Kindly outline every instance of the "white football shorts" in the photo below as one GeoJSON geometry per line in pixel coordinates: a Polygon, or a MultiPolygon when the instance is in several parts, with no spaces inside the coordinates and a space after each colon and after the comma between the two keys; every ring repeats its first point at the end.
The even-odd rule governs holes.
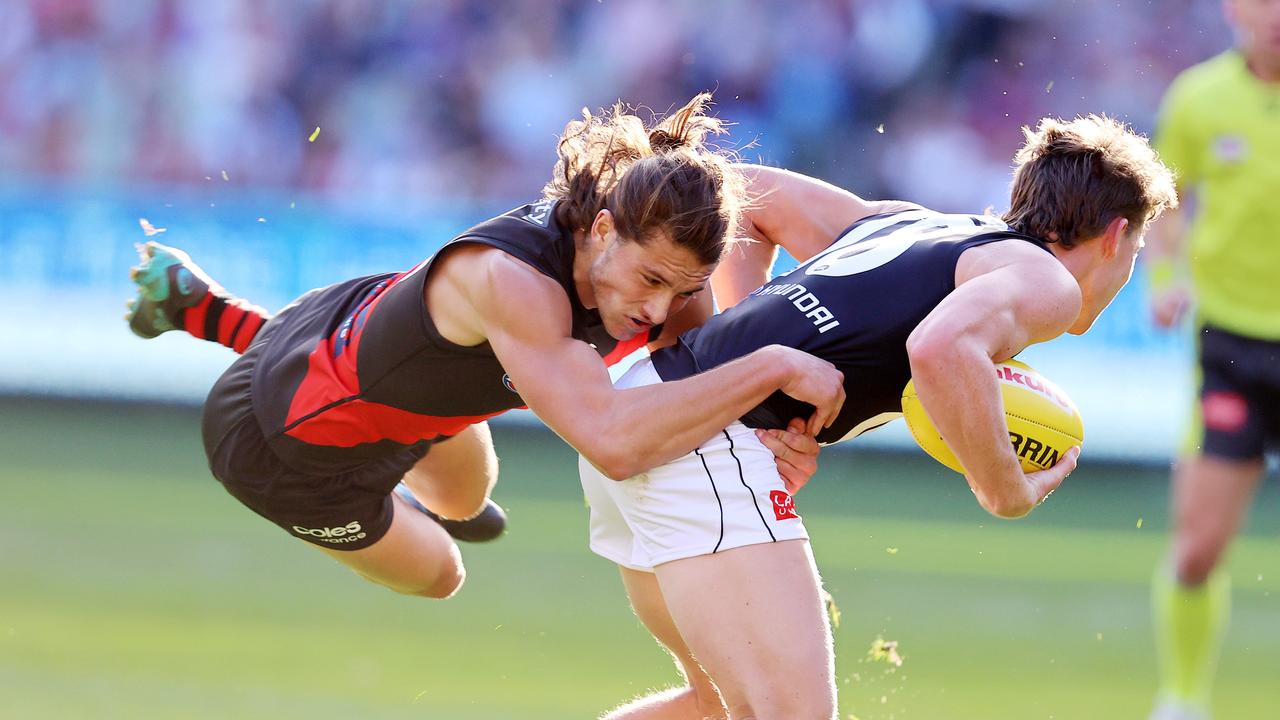
{"type": "MultiPolygon", "coordinates": [[[[748,545],[808,538],[807,532],[778,473],[773,453],[745,425],[736,421],[692,453],[643,474],[621,481],[611,480],[580,456],[580,477],[590,509],[590,547],[593,552],[620,565],[645,572],[665,562],[719,552],[748,545]]],[[[615,388],[630,388],[661,382],[648,357],[638,362],[615,382],[615,388]]]]}

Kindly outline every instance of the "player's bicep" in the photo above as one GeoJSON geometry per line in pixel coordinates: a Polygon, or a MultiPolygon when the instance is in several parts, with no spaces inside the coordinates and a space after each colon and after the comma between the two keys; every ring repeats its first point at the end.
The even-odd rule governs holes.
{"type": "Polygon", "coordinates": [[[978,278],[957,288],[929,313],[908,337],[908,352],[913,357],[946,355],[962,345],[973,348],[996,359],[1008,358],[1014,353],[1006,350],[1017,345],[1018,341],[1012,308],[1007,299],[1006,289],[984,278],[978,278]]]}
{"type": "Polygon", "coordinates": [[[751,191],[756,201],[744,213],[744,217],[761,237],[785,250],[799,261],[804,262],[828,247],[840,232],[857,221],[874,214],[917,208],[915,204],[898,201],[868,201],[851,192],[818,179],[781,169],[758,166],[743,166],[751,182],[751,191]]]}
{"type": "Polygon", "coordinates": [[[582,442],[597,413],[606,411],[613,390],[608,373],[598,354],[588,344],[563,336],[550,341],[509,335],[492,343],[495,353],[527,406],[550,427],[574,446],[584,450],[582,442]]]}
{"type": "Polygon", "coordinates": [[[735,305],[770,279],[771,271],[777,256],[777,246],[756,232],[754,226],[744,223],[747,239],[737,242],[728,248],[710,279],[716,304],[722,311],[735,305]]]}
{"type": "Polygon", "coordinates": [[[580,441],[589,417],[606,406],[613,389],[608,374],[598,354],[588,344],[572,338],[572,309],[560,285],[530,269],[512,266],[515,260],[498,260],[491,269],[486,286],[477,299],[477,311],[484,318],[486,339],[525,403],[553,429],[573,445],[580,441]]]}
{"type": "Polygon", "coordinates": [[[980,351],[997,361],[1008,359],[1030,345],[1057,337],[1070,327],[1079,313],[1079,294],[1062,269],[1022,263],[1014,263],[977,276],[961,284],[937,306],[913,332],[908,347],[925,352],[941,352],[943,348],[962,346],[980,351]]]}

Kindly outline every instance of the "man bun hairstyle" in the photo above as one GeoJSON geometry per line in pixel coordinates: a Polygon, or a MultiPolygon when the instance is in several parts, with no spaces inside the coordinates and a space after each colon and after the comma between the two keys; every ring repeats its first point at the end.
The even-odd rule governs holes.
{"type": "Polygon", "coordinates": [[[1178,206],[1173,174],[1161,161],[1147,139],[1113,118],[1092,114],[1069,121],[1044,117],[1034,131],[1024,126],[1025,143],[1015,156],[1015,173],[1012,185],[1010,207],[1002,218],[1015,230],[1070,248],[1086,239],[1097,236],[1117,217],[1124,217],[1139,231],[1168,207],[1178,206]]]}
{"type": "Polygon", "coordinates": [[[657,233],[668,233],[674,243],[691,251],[705,264],[717,263],[737,224],[739,213],[745,202],[746,180],[732,164],[732,155],[707,143],[708,137],[725,133],[723,122],[704,113],[711,100],[711,93],[702,93],[649,128],[619,102],[609,111],[596,114],[584,108],[581,119],[568,122],[557,146],[558,158],[551,181],[542,189],[544,198],[558,200],[557,221],[576,231],[588,231],[602,208],[611,211],[620,238],[645,244],[657,233]]]}

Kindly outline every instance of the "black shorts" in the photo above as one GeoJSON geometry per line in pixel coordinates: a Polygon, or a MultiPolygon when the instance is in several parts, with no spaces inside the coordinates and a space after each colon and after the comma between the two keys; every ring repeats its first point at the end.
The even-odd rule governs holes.
{"type": "Polygon", "coordinates": [[[292,535],[322,547],[340,550],[362,549],[382,538],[390,527],[393,510],[392,491],[406,473],[430,449],[428,441],[383,459],[366,462],[353,470],[331,475],[304,474],[289,467],[271,450],[254,410],[249,383],[270,328],[268,323],[252,345],[215,383],[204,405],[201,431],[211,472],[237,500],[292,535]]]}
{"type": "Polygon", "coordinates": [[[1199,394],[1199,426],[1195,429],[1200,436],[1197,443],[1202,454],[1236,460],[1260,459],[1268,450],[1280,449],[1280,342],[1249,338],[1206,325],[1199,334],[1199,356],[1201,379],[1199,394]]]}

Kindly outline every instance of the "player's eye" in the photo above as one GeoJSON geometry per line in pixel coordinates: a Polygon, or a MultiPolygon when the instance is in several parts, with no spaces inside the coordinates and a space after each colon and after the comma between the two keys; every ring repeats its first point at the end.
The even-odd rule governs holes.
{"type": "Polygon", "coordinates": [[[645,283],[652,287],[658,287],[663,283],[658,279],[651,276],[644,276],[645,283]]]}

